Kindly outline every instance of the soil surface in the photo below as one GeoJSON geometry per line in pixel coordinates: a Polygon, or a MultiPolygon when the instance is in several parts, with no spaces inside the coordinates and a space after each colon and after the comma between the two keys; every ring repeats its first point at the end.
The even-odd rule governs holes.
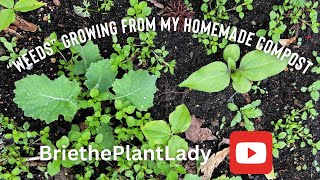
{"type": "MultiPolygon", "coordinates": [[[[215,152],[219,151],[218,144],[223,137],[228,138],[233,130],[246,130],[238,126],[234,128],[227,127],[235,114],[227,109],[227,102],[233,102],[240,106],[245,105],[246,101],[244,95],[238,94],[230,87],[220,93],[206,93],[179,88],[178,84],[199,68],[213,61],[221,60],[222,54],[221,52],[208,56],[204,47],[197,39],[192,38],[192,34],[180,32],[158,32],[156,42],[159,47],[165,46],[170,53],[170,58],[175,59],[177,63],[174,75],[164,74],[157,82],[158,91],[154,100],[154,106],[151,111],[155,119],[166,119],[176,106],[185,103],[193,115],[206,121],[203,127],[209,127],[217,136],[218,140],[199,143],[202,148],[211,149],[215,152]],[[219,129],[222,117],[226,118],[225,128],[219,129]]],[[[61,7],[57,7],[50,1],[44,0],[48,6],[32,12],[21,14],[22,18],[39,26],[41,31],[34,33],[18,31],[24,38],[19,40],[18,45],[20,49],[24,48],[31,49],[42,44],[45,38],[53,32],[57,33],[59,37],[64,34],[92,25],[113,20],[120,23],[121,18],[126,16],[126,9],[130,6],[127,0],[115,0],[115,5],[108,14],[92,13],[91,18],[83,18],[74,14],[72,5],[80,5],[82,1],[76,0],[61,1],[61,7]],[[49,13],[51,17],[51,24],[43,20],[49,13]]],[[[302,104],[311,98],[305,94],[300,92],[300,87],[309,86],[320,77],[309,71],[305,74],[289,68],[287,71],[261,82],[260,87],[266,90],[266,94],[257,94],[249,93],[251,100],[261,99],[262,103],[260,107],[263,112],[262,120],[254,122],[257,130],[274,131],[270,122],[281,118],[295,108],[300,108],[295,105],[294,101],[298,99],[302,104]]],[[[35,64],[32,70],[19,72],[13,68],[8,70],[2,62],[0,69],[0,113],[15,119],[20,126],[27,120],[31,123],[31,129],[45,128],[45,124],[26,117],[13,101],[14,96],[13,91],[15,87],[14,82],[32,74],[44,74],[52,78],[57,77],[58,67],[58,62],[52,63],[50,58],[35,64]]],[[[291,151],[287,148],[280,152],[280,159],[274,159],[274,167],[279,179],[320,179],[320,175],[315,170],[312,164],[315,158],[320,159],[312,155],[311,149],[307,147],[291,151]],[[297,165],[307,165],[307,170],[297,171],[297,165]]],[[[255,32],[260,29],[268,27],[269,19],[269,13],[273,5],[282,3],[282,1],[272,1],[254,0],[254,11],[246,11],[244,20],[237,19],[238,15],[232,12],[230,21],[223,22],[227,25],[233,25],[251,32],[255,32]]],[[[304,32],[300,32],[299,37],[303,38],[303,43],[301,47],[293,50],[306,57],[311,57],[312,50],[320,51],[319,36],[308,30],[304,32]],[[311,39],[305,38],[310,35],[311,39]]],[[[57,121],[51,124],[53,139],[57,139],[70,128],[70,124],[57,121]]],[[[112,42],[110,38],[96,40],[104,58],[109,57],[112,52],[112,42]]],[[[319,118],[312,121],[307,121],[315,140],[320,140],[319,118]]],[[[229,171],[227,159],[216,169],[213,178],[229,171]]],[[[192,3],[196,18],[202,19],[202,13],[200,9],[201,3],[197,1],[192,3]]],[[[262,175],[246,176],[242,179],[267,179],[262,175]]],[[[131,36],[135,34],[119,34],[119,40],[125,40],[127,36],[131,36]]],[[[241,46],[242,53],[255,49],[246,46],[241,46]]],[[[159,9],[149,4],[153,9],[153,15],[157,16],[159,9]]],[[[290,38],[288,32],[283,34],[282,38],[290,38]]],[[[159,1],[165,4],[168,1],[159,1]]],[[[55,58],[60,59],[59,54],[55,58]]]]}

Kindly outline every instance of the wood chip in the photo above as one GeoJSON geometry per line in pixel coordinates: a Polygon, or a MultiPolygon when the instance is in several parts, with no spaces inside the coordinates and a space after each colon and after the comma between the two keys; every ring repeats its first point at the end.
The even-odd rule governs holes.
{"type": "Polygon", "coordinates": [[[13,24],[17,26],[20,29],[24,31],[33,32],[37,31],[38,28],[37,25],[34,24],[27,21],[23,19],[19,16],[16,16],[15,22],[13,24]]]}
{"type": "Polygon", "coordinates": [[[188,130],[185,132],[186,138],[187,139],[194,143],[200,141],[213,140],[217,139],[213,134],[211,130],[207,128],[201,128],[202,123],[200,119],[198,119],[193,115],[192,114],[192,119],[191,124],[188,130]]]}
{"type": "Polygon", "coordinates": [[[156,0],[146,0],[149,2],[153,4],[154,6],[159,8],[162,9],[164,8],[164,5],[163,5],[156,0]]]}
{"type": "Polygon", "coordinates": [[[199,169],[203,173],[202,180],[210,180],[213,172],[214,172],[215,168],[219,166],[224,159],[229,155],[229,147],[220,151],[215,154],[214,154],[210,157],[208,161],[205,165],[201,165],[199,169]]]}

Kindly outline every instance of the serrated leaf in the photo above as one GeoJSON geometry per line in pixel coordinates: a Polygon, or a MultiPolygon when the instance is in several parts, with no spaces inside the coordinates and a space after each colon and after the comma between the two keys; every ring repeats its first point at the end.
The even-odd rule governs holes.
{"type": "Polygon", "coordinates": [[[101,58],[100,51],[97,45],[95,45],[92,41],[88,41],[84,46],[78,45],[73,46],[73,47],[79,54],[81,58],[81,60],[80,61],[76,60],[74,61],[74,65],[73,70],[75,75],[78,75],[86,73],[87,69],[90,67],[91,63],[97,62],[104,59],[103,58],[102,56],[101,58]]]}
{"type": "Polygon", "coordinates": [[[192,74],[184,81],[180,84],[179,83],[179,87],[187,87],[196,90],[207,92],[218,92],[223,90],[229,85],[230,81],[230,75],[229,75],[227,66],[223,62],[217,61],[219,62],[214,62],[207,65],[201,68],[192,74]]]}
{"type": "Polygon", "coordinates": [[[158,120],[160,121],[153,121],[149,122],[144,126],[142,127],[142,131],[145,137],[150,141],[156,144],[162,144],[166,143],[169,139],[171,135],[171,131],[170,128],[166,122],[162,120],[158,120]]]}
{"type": "Polygon", "coordinates": [[[87,87],[90,90],[94,88],[99,90],[100,92],[104,92],[108,90],[112,85],[118,72],[111,69],[111,65],[110,61],[104,60],[94,63],[92,63],[88,69],[86,74],[85,75],[87,79],[84,83],[87,87]]]}
{"type": "Polygon", "coordinates": [[[116,79],[113,85],[113,91],[114,91],[116,95],[116,99],[124,98],[134,105],[135,105],[138,110],[143,111],[147,111],[148,109],[149,108],[153,106],[153,102],[154,94],[156,91],[156,85],[155,85],[157,78],[158,77],[149,75],[148,71],[142,70],[135,71],[131,70],[129,72],[122,77],[122,79],[116,79]]]}
{"type": "Polygon", "coordinates": [[[280,73],[281,72],[286,68],[288,63],[288,59],[286,58],[282,60],[278,59],[277,60],[277,56],[273,56],[264,52],[259,50],[255,50],[245,55],[242,59],[240,65],[239,71],[248,79],[252,81],[260,81],[280,73]]]}
{"type": "Polygon", "coordinates": [[[39,8],[45,5],[46,5],[46,3],[40,2],[36,0],[20,0],[14,5],[14,9],[15,11],[26,12],[31,11],[39,8]]]}
{"type": "Polygon", "coordinates": [[[78,106],[76,101],[77,97],[81,90],[78,82],[74,81],[69,81],[65,76],[61,76],[53,81],[47,77],[43,75],[40,76],[36,75],[32,75],[20,80],[15,82],[16,89],[14,90],[15,96],[14,101],[24,112],[25,116],[31,117],[35,119],[39,119],[44,121],[48,123],[58,120],[59,115],[62,115],[67,118],[71,118],[75,115],[78,110],[78,106]]]}
{"type": "Polygon", "coordinates": [[[10,9],[4,9],[0,11],[0,15],[1,19],[0,24],[0,31],[4,30],[5,28],[9,27],[9,25],[15,21],[15,15],[14,10],[10,9]]]}
{"type": "Polygon", "coordinates": [[[180,137],[176,135],[175,135],[171,137],[168,142],[169,152],[170,157],[174,158],[175,157],[176,157],[178,149],[179,150],[183,150],[187,151],[188,149],[188,144],[185,140],[180,137]]]}
{"type": "Polygon", "coordinates": [[[171,125],[171,129],[173,133],[181,133],[186,131],[189,127],[191,123],[191,117],[188,108],[183,104],[184,105],[177,106],[173,112],[169,115],[169,121],[171,125]]]}

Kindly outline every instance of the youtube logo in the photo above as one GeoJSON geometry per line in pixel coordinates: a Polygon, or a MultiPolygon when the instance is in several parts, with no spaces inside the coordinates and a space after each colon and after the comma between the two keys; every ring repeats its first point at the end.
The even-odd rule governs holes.
{"type": "Polygon", "coordinates": [[[230,136],[230,171],[234,174],[269,174],[272,170],[272,136],[270,132],[260,131],[253,132],[239,131],[235,131],[230,136]]]}

